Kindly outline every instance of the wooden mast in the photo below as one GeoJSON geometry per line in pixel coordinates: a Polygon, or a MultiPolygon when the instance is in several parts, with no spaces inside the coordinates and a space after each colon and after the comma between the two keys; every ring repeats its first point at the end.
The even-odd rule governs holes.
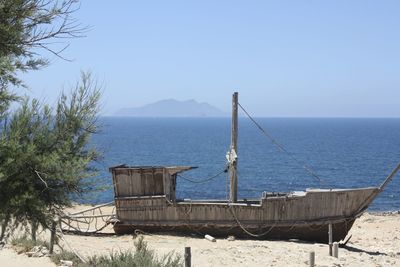
{"type": "Polygon", "coordinates": [[[238,124],[238,94],[239,93],[235,92],[232,97],[232,119],[231,140],[230,163],[229,169],[230,171],[230,202],[235,203],[233,202],[237,202],[237,146],[238,124]]]}

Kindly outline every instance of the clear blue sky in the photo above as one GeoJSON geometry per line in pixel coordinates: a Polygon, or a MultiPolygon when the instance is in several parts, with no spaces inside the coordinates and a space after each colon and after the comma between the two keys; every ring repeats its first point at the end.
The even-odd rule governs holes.
{"type": "Polygon", "coordinates": [[[53,102],[63,88],[68,88],[78,79],[80,70],[91,70],[104,87],[104,113],[109,114],[120,108],[139,106],[165,98],[174,98],[180,100],[194,99],[201,102],[207,102],[228,112],[231,93],[236,89],[240,94],[240,101],[252,113],[258,116],[279,117],[400,117],[400,1],[195,1],[86,1],[81,2],[81,8],[75,15],[82,24],[92,26],[86,38],[71,40],[71,45],[63,56],[74,59],[72,63],[53,58],[50,66],[40,71],[33,72],[24,76],[33,96],[53,102]]]}

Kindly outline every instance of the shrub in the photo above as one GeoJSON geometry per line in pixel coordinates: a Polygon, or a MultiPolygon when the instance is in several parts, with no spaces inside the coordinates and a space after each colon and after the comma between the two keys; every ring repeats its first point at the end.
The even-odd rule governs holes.
{"type": "Polygon", "coordinates": [[[149,249],[146,242],[144,241],[142,236],[134,243],[135,251],[113,252],[107,256],[95,256],[91,258],[88,263],[88,266],[105,267],[171,267],[175,267],[182,266],[183,264],[180,256],[172,252],[166,255],[160,259],[156,256],[154,250],[149,249]]]}

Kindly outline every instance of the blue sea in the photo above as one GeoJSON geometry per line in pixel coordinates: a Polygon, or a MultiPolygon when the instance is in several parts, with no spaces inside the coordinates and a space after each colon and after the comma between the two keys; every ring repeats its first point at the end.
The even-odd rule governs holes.
{"type": "MultiPolygon", "coordinates": [[[[263,191],[276,192],[283,192],[303,190],[307,188],[352,188],[378,186],[396,165],[400,160],[400,119],[288,118],[259,118],[255,119],[290,153],[284,153],[271,142],[249,119],[239,118],[238,164],[238,194],[240,198],[259,198],[263,191]],[[309,166],[322,180],[316,179],[304,170],[303,165],[309,166]]],[[[99,186],[104,186],[106,191],[84,196],[81,202],[101,203],[113,200],[112,181],[108,168],[119,164],[138,165],[190,165],[198,168],[182,174],[186,178],[201,180],[222,171],[226,164],[226,154],[230,145],[230,118],[148,118],[102,117],[100,121],[102,132],[92,137],[92,144],[105,154],[96,167],[100,170],[97,182],[99,186]]],[[[223,199],[227,197],[227,174],[223,174],[204,184],[192,183],[178,177],[177,198],[205,199],[223,199]]],[[[400,210],[400,174],[399,173],[370,207],[371,211],[381,211],[400,210]]]]}

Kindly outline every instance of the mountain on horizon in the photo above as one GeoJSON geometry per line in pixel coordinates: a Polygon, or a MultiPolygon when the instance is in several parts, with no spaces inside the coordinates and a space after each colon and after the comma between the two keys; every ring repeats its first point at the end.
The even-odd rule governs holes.
{"type": "Polygon", "coordinates": [[[154,103],[148,104],[140,107],[128,108],[123,108],[117,111],[114,115],[119,116],[146,117],[225,117],[229,115],[219,109],[207,103],[200,103],[192,99],[185,101],[180,101],[173,99],[167,99],[165,100],[161,100],[154,103]]]}

